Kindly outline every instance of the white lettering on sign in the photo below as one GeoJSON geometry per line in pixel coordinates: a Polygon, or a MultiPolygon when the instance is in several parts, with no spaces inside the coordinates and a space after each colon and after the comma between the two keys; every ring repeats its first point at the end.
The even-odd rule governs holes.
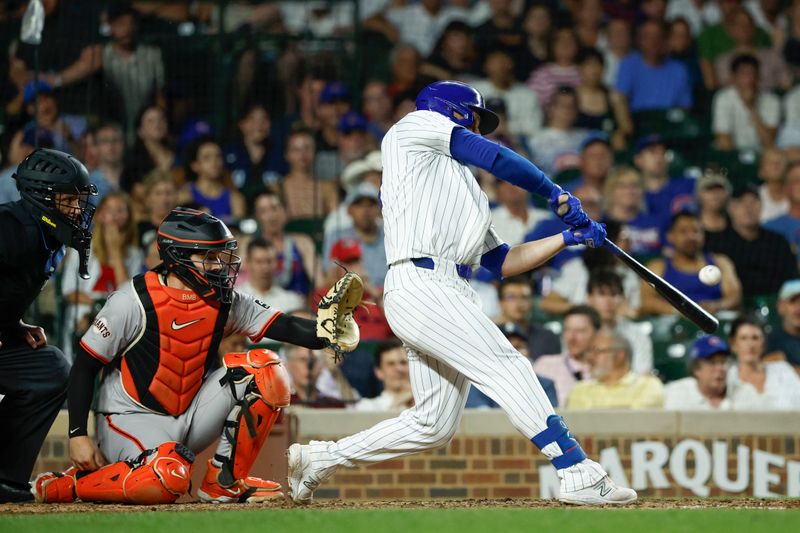
{"type": "MultiPolygon", "coordinates": [[[[736,446],[735,457],[729,457],[732,452],[727,441],[713,441],[710,450],[703,442],[693,439],[683,439],[671,449],[661,441],[640,441],[631,444],[631,484],[629,484],[617,447],[603,448],[599,454],[599,461],[614,482],[637,490],[666,489],[676,485],[688,489],[695,495],[703,497],[709,496],[712,483],[725,494],[740,494],[748,492],[754,497],[800,497],[800,461],[788,460],[784,457],[742,445],[736,446]],[[786,478],[784,493],[779,493],[784,472],[786,478]]],[[[544,499],[557,499],[560,485],[555,468],[549,465],[539,466],[540,491],[539,498],[544,499]]]]}
{"type": "Polygon", "coordinates": [[[670,485],[663,470],[669,458],[669,449],[664,443],[655,441],[634,442],[631,446],[632,482],[632,487],[637,490],[645,489],[649,486],[656,488],[668,488],[670,485]],[[648,477],[651,481],[648,485],[648,477]]]}
{"type": "Polygon", "coordinates": [[[673,450],[670,459],[670,470],[673,478],[678,485],[690,489],[694,494],[704,497],[709,496],[709,490],[706,484],[710,478],[711,470],[711,455],[702,442],[692,439],[687,439],[677,444],[673,450]],[[694,463],[694,472],[691,478],[688,472],[689,453],[693,455],[694,463]]]}
{"type": "Polygon", "coordinates": [[[616,448],[607,448],[602,450],[599,457],[599,462],[609,475],[609,476],[614,482],[625,486],[629,486],[627,477],[624,470],[623,466],[616,448]]]}
{"type": "Polygon", "coordinates": [[[753,495],[757,497],[776,497],[780,495],[770,490],[769,485],[780,483],[780,476],[776,473],[770,471],[770,466],[784,467],[786,461],[784,457],[759,450],[754,450],[753,455],[753,495]]]}
{"type": "Polygon", "coordinates": [[[733,493],[738,493],[743,492],[747,489],[749,482],[750,465],[749,461],[750,449],[746,446],[740,445],[737,447],[736,468],[736,480],[731,480],[728,476],[728,443],[724,441],[715,441],[712,446],[713,466],[713,479],[715,484],[723,491],[733,493]]]}

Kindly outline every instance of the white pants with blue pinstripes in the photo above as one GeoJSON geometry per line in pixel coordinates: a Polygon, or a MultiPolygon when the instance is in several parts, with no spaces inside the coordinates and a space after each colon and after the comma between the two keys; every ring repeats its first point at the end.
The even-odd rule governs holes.
{"type": "MultiPolygon", "coordinates": [[[[422,269],[406,261],[390,268],[385,284],[384,307],[387,319],[393,331],[405,343],[409,361],[409,370],[415,406],[402,412],[398,417],[384,421],[366,430],[335,442],[312,446],[312,460],[321,462],[320,466],[338,465],[345,466],[377,462],[442,446],[448,443],[458,428],[471,383],[494,400],[505,410],[514,426],[529,439],[545,429],[547,418],[554,410],[532,369],[530,361],[514,349],[502,333],[481,310],[477,296],[467,282],[456,275],[454,263],[439,260],[433,270],[422,269]]],[[[589,460],[559,472],[569,491],[593,484],[606,474],[599,465],[589,460]]],[[[543,453],[550,458],[562,454],[556,443],[545,446],[543,453]]]]}

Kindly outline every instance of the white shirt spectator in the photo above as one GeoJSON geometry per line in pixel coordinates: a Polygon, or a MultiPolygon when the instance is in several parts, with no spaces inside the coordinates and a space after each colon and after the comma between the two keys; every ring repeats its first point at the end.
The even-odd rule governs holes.
{"type": "Polygon", "coordinates": [[[669,21],[679,18],[685,19],[689,25],[692,33],[696,38],[700,34],[705,27],[719,23],[721,20],[721,13],[716,0],[706,0],[699,9],[694,0],[669,0],[666,11],[666,19],[669,21]]]}
{"type": "Polygon", "coordinates": [[[354,406],[355,411],[380,411],[401,410],[409,407],[408,403],[412,397],[409,390],[408,396],[402,397],[384,390],[380,395],[374,398],[361,398],[354,406]]]}
{"type": "Polygon", "coordinates": [[[603,83],[608,87],[614,87],[616,82],[619,66],[623,58],[616,55],[610,50],[604,51],[604,66],[603,83]]]}
{"type": "MultiPolygon", "coordinates": [[[[784,410],[800,410],[800,378],[791,365],[784,361],[775,361],[764,364],[766,374],[763,393],[758,394],[762,407],[767,409],[784,410]]],[[[738,371],[738,365],[734,364],[728,369],[728,387],[740,387],[747,384],[740,379],[738,371]]]]}
{"type": "Polygon", "coordinates": [[[800,85],[785,94],[783,101],[784,122],[778,134],[776,144],[781,148],[786,148],[800,146],[800,85]]]}
{"type": "Polygon", "coordinates": [[[497,292],[497,288],[493,284],[483,281],[473,279],[468,282],[472,288],[477,294],[481,303],[481,309],[485,315],[492,319],[500,316],[501,314],[497,292]]]}
{"type": "MultiPolygon", "coordinates": [[[[736,149],[761,148],[761,144],[754,126],[745,105],[735,88],[729,87],[719,91],[713,98],[712,130],[716,134],[727,134],[731,136],[736,149]]],[[[756,107],[763,122],[770,127],[777,128],[780,122],[781,112],[781,106],[779,98],[772,93],[761,91],[756,99],[756,107]]]]}
{"type": "Polygon", "coordinates": [[[451,22],[455,20],[469,21],[470,13],[463,9],[444,5],[436,15],[432,15],[425,9],[421,3],[389,9],[386,13],[386,18],[395,26],[399,33],[399,41],[416,47],[423,57],[429,56],[446,26],[451,22]]]}
{"type": "Polygon", "coordinates": [[[789,29],[789,21],[785,13],[780,13],[776,18],[776,22],[775,27],[769,22],[762,8],[761,3],[762,0],[745,0],[743,6],[751,15],[756,25],[771,35],[776,28],[785,31],[789,29]]]}
{"type": "Polygon", "coordinates": [[[785,196],[783,200],[779,202],[774,201],[769,194],[765,184],[762,184],[759,188],[759,195],[762,204],[760,221],[763,223],[788,213],[789,209],[789,201],[785,196]]]}
{"type": "Polygon", "coordinates": [[[238,291],[252,296],[262,301],[271,307],[287,314],[303,309],[305,306],[302,296],[295,292],[287,290],[274,283],[269,291],[264,292],[256,290],[248,281],[237,288],[238,291]]]}
{"type": "Polygon", "coordinates": [[[589,132],[583,128],[574,128],[567,131],[546,127],[541,130],[532,140],[531,144],[532,150],[532,160],[545,173],[550,176],[554,176],[561,170],[568,168],[578,168],[580,159],[580,145],[589,132]]]}
{"type": "Polygon", "coordinates": [[[492,218],[495,229],[500,237],[511,246],[523,243],[525,235],[531,231],[540,221],[550,218],[550,212],[542,209],[531,207],[528,208],[528,218],[526,223],[515,217],[511,213],[504,205],[500,205],[492,210],[492,218]]]}
{"type": "Polygon", "coordinates": [[[507,90],[497,88],[487,79],[476,81],[472,84],[487,100],[491,98],[501,98],[506,106],[508,121],[508,127],[512,134],[532,137],[541,130],[543,122],[541,107],[536,93],[522,83],[515,83],[507,90]]]}
{"type": "Polygon", "coordinates": [[[712,406],[706,397],[701,394],[697,385],[697,380],[693,377],[688,377],[671,382],[665,385],[665,396],[664,409],[669,410],[758,410],[761,406],[761,401],[754,387],[749,384],[742,384],[732,387],[728,386],[726,397],[717,408],[712,406]]]}
{"type": "MultiPolygon", "coordinates": [[[[578,257],[564,263],[558,276],[553,282],[552,289],[564,298],[572,305],[586,304],[587,298],[586,288],[589,280],[589,273],[582,259],[578,257]]],[[[633,309],[637,309],[641,306],[640,283],[638,276],[631,270],[623,266],[619,266],[614,269],[622,278],[624,294],[629,306],[633,309]]]]}
{"type": "Polygon", "coordinates": [[[634,373],[641,374],[649,374],[653,368],[653,347],[651,338],[645,333],[641,325],[626,318],[622,317],[617,320],[615,330],[628,340],[631,345],[633,352],[631,363],[631,369],[634,373]]]}

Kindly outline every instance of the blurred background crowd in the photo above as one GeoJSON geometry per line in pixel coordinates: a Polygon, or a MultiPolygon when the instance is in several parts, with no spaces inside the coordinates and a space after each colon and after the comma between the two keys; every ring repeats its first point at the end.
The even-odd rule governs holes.
{"type": "MultiPolygon", "coordinates": [[[[358,311],[363,345],[340,365],[306,348],[266,345],[280,351],[294,382],[294,402],[314,406],[383,410],[413,404],[404,349],[393,337],[380,307],[386,265],[380,207],[381,138],[397,120],[413,109],[417,91],[434,80],[459,79],[475,86],[502,120],[491,138],[530,158],[552,178],[580,198],[589,216],[607,223],[609,237],[723,321],[719,337],[703,336],[604,249],[568,249],[528,276],[500,280],[480,269],[471,281],[487,313],[534,366],[554,404],[574,408],[800,409],[800,112],[800,0],[451,0],[163,1],[43,0],[46,15],[42,43],[36,47],[19,41],[25,0],[0,2],[0,149],[0,204],[19,198],[11,173],[36,146],[68,151],[86,163],[99,190],[89,280],[79,279],[77,257],[69,254],[59,275],[36,302],[37,319],[67,352],[111,292],[135,275],[158,264],[154,233],[162,218],[176,205],[195,206],[225,220],[239,237],[243,266],[236,286],[284,312],[309,315],[326,289],[348,268],[366,280],[367,299],[378,304],[358,311]],[[696,273],[709,263],[722,269],[720,285],[703,286],[696,273]]],[[[496,230],[511,245],[553,234],[565,228],[537,198],[476,168],[474,174],[491,202],[496,230]]],[[[474,389],[467,406],[493,408],[494,402],[474,389]]],[[[226,338],[221,352],[247,348],[246,338],[226,338]]]]}

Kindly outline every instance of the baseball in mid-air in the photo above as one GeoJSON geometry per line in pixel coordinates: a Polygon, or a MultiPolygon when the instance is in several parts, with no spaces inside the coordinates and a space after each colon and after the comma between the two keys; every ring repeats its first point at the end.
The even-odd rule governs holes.
{"type": "Polygon", "coordinates": [[[721,271],[717,266],[713,265],[707,265],[699,271],[699,279],[703,284],[711,286],[719,284],[721,280],[721,271]]]}

